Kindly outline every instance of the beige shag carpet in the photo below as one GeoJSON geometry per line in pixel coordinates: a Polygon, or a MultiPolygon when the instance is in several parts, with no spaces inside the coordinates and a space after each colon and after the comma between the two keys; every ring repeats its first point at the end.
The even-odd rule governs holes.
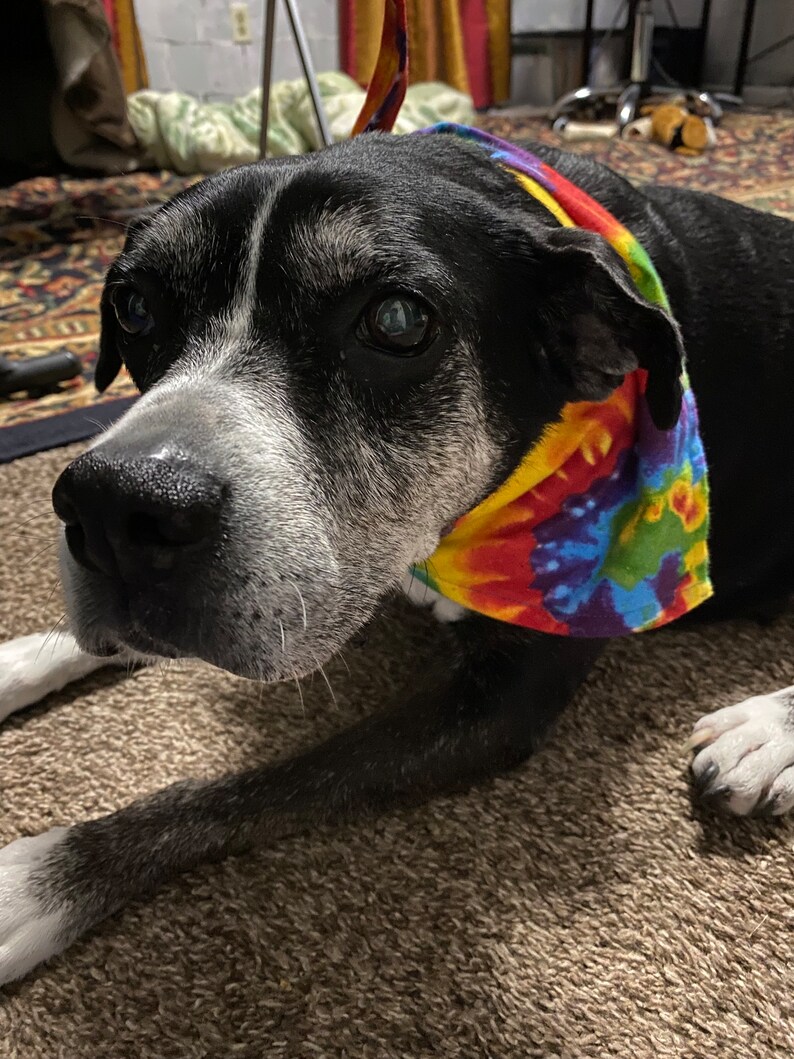
{"type": "MultiPolygon", "coordinates": [[[[375,1059],[604,1059],[747,1059],[794,1055],[794,827],[788,822],[727,821],[692,810],[683,745],[691,722],[704,711],[792,681],[794,613],[765,628],[739,622],[706,629],[669,631],[614,644],[543,753],[516,772],[461,796],[338,829],[312,834],[182,877],[150,904],[130,908],[20,983],[0,992],[0,1055],[5,1059],[172,1059],[255,1057],[375,1059]]],[[[321,681],[305,684],[305,712],[294,685],[261,689],[208,668],[141,672],[126,681],[101,674],[8,722],[0,732],[0,840],[111,811],[136,796],[181,778],[236,770],[314,742],[406,687],[437,636],[422,618],[399,607],[379,625],[369,645],[329,668],[337,706],[321,681]]],[[[4,639],[46,627],[60,617],[48,489],[74,448],[21,460],[0,470],[0,634],[4,639]]]]}

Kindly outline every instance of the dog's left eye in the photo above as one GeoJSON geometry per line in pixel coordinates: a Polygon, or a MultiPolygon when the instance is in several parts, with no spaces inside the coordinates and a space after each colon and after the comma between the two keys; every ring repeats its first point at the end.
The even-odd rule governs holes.
{"type": "Polygon", "coordinates": [[[122,287],[113,293],[112,301],[117,320],[124,331],[133,336],[141,336],[147,334],[154,327],[154,320],[143,295],[137,290],[127,287],[122,287]]]}
{"type": "Polygon", "coordinates": [[[419,300],[405,294],[393,294],[375,300],[368,305],[362,316],[359,327],[359,337],[377,348],[396,355],[411,356],[423,352],[436,331],[429,311],[419,300]]]}

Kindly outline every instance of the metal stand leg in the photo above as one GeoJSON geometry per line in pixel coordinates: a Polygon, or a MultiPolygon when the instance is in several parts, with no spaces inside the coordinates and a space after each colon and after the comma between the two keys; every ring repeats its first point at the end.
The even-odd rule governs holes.
{"type": "Polygon", "coordinates": [[[630,73],[630,81],[635,84],[643,85],[648,82],[651,62],[654,22],[650,0],[641,0],[635,11],[630,73]]]}
{"type": "Polygon", "coordinates": [[[265,159],[267,151],[267,137],[269,117],[269,101],[272,77],[272,61],[275,26],[276,0],[266,0],[265,17],[263,40],[263,66],[260,134],[260,158],[265,159]]]}
{"type": "Polygon", "coordinates": [[[748,59],[750,41],[752,34],[756,4],[756,0],[746,0],[745,11],[734,85],[734,95],[738,97],[742,95],[748,59]]]}
{"type": "Polygon", "coordinates": [[[318,128],[323,144],[327,147],[332,145],[333,141],[323,109],[319,87],[304,30],[297,7],[296,0],[285,0],[288,16],[290,20],[293,34],[310,92],[318,128]]]}
{"type": "Polygon", "coordinates": [[[582,70],[581,79],[583,87],[589,85],[590,69],[590,63],[592,47],[593,28],[594,0],[587,0],[586,5],[585,32],[584,30],[582,49],[582,70]]]}
{"type": "Polygon", "coordinates": [[[623,91],[618,99],[617,108],[617,120],[618,128],[622,130],[627,124],[636,118],[641,98],[642,88],[641,84],[636,82],[631,82],[623,91]]]}
{"type": "Polygon", "coordinates": [[[651,7],[650,0],[640,0],[634,7],[634,19],[629,81],[619,98],[617,106],[617,123],[620,130],[637,117],[640,102],[649,79],[654,21],[651,7]]]}
{"type": "MultiPolygon", "coordinates": [[[[310,94],[321,140],[325,147],[332,145],[333,140],[323,108],[319,86],[304,29],[297,6],[296,0],[284,0],[292,32],[310,94]]],[[[263,44],[263,68],[260,143],[260,157],[265,159],[267,147],[267,135],[269,111],[269,99],[272,75],[272,56],[275,31],[275,20],[276,0],[266,0],[266,8],[263,44]]]]}

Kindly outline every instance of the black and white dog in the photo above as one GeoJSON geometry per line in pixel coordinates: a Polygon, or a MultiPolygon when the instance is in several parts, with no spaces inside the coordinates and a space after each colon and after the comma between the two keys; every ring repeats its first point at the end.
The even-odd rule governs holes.
{"type": "MultiPolygon", "coordinates": [[[[133,230],[107,278],[97,384],[104,389],[125,363],[144,396],[61,475],[53,494],[63,524],[62,572],[73,635],[41,652],[42,636],[26,637],[0,647],[0,718],[110,662],[192,656],[259,681],[275,681],[316,670],[367,622],[413,562],[431,555],[443,530],[503,482],[566,402],[621,383],[627,361],[644,362],[657,310],[626,293],[625,266],[600,236],[588,235],[573,255],[548,237],[556,221],[478,148],[453,137],[394,137],[371,134],[314,155],[238,168],[191,187],[133,230]]],[[[469,614],[439,599],[439,617],[452,618],[460,651],[447,679],[293,759],[213,782],[183,782],[103,818],[17,840],[0,852],[0,982],[20,976],[108,915],[191,866],[318,821],[334,820],[457,787],[522,761],[537,747],[598,656],[604,643],[538,634],[469,614]]],[[[794,585],[794,473],[791,411],[794,398],[794,224],[710,196],[658,187],[639,190],[593,161],[538,146],[537,153],[604,205],[640,239],[661,274],[683,336],[711,474],[713,599],[702,614],[724,615],[786,594],[794,585]]],[[[794,690],[721,709],[696,723],[694,772],[703,789],[738,813],[794,807],[794,690]]],[[[675,402],[678,337],[673,325],[660,363],[647,365],[658,397],[675,402]]]]}

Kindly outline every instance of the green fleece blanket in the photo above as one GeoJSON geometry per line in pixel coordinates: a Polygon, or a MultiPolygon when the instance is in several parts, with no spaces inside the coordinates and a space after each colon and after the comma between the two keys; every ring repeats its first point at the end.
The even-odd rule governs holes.
{"type": "MultiPolygon", "coordinates": [[[[203,103],[184,93],[145,90],[134,93],[128,99],[129,118],[153,165],[185,174],[208,173],[259,159],[261,89],[257,88],[230,103],[203,103]]],[[[268,151],[271,156],[300,154],[321,147],[307,86],[303,80],[277,82],[272,86],[268,134],[268,151]]],[[[443,121],[470,125],[474,116],[471,98],[441,83],[423,83],[410,86],[394,129],[398,133],[406,133],[443,121]]],[[[346,74],[331,72],[320,74],[318,79],[328,121],[335,141],[348,138],[364,98],[363,90],[346,74]]]]}

